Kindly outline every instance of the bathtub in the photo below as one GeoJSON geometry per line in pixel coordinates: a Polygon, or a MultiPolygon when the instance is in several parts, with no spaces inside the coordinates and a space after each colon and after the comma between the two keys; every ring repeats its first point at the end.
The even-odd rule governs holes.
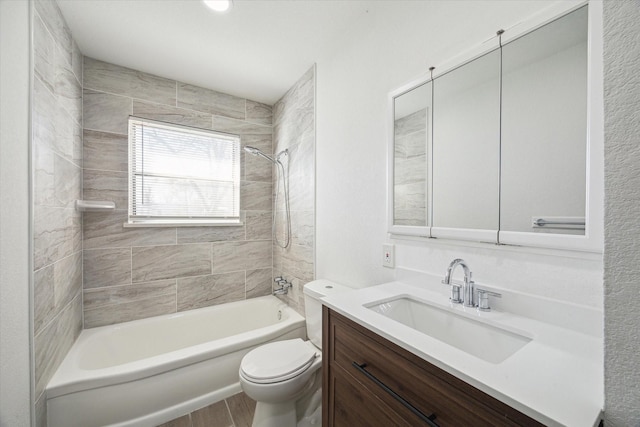
{"type": "Polygon", "coordinates": [[[46,388],[48,427],[133,426],[155,426],[232,395],[240,391],[238,372],[242,357],[250,350],[266,342],[306,337],[305,319],[273,295],[92,329],[83,330],[46,388]]]}

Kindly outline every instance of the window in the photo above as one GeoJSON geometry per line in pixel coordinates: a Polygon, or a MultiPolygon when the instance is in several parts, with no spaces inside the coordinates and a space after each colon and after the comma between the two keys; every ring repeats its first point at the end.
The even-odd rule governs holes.
{"type": "Polygon", "coordinates": [[[240,191],[240,136],[130,117],[129,122],[129,211],[128,226],[177,225],[236,225],[240,223],[239,203],[240,191]]]}

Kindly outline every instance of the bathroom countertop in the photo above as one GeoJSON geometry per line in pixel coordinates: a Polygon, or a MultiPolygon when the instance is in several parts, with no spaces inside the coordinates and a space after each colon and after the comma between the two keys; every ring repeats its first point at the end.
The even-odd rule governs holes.
{"type": "MultiPolygon", "coordinates": [[[[603,343],[601,337],[558,325],[504,311],[481,312],[449,301],[443,286],[433,280],[428,286],[418,286],[401,282],[392,282],[325,297],[323,301],[325,305],[407,350],[546,425],[553,426],[593,426],[599,423],[603,406],[603,343]],[[505,329],[522,331],[532,340],[501,363],[490,363],[366,308],[366,305],[399,297],[408,296],[427,301],[435,306],[474,317],[505,329]]],[[[502,306],[508,306],[508,296],[504,295],[502,306]]],[[[565,308],[569,311],[573,308],[568,303],[565,308]]]]}

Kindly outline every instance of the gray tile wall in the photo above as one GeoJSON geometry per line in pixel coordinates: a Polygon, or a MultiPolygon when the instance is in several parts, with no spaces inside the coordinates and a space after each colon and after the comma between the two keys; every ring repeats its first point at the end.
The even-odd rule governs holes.
{"type": "Polygon", "coordinates": [[[44,388],[82,329],[82,258],[81,215],[74,210],[74,203],[82,194],[82,56],[55,2],[46,0],[36,0],[33,9],[33,31],[34,75],[32,117],[32,142],[33,206],[34,328],[33,347],[36,409],[36,426],[46,426],[46,410],[44,388]]]}
{"type": "Polygon", "coordinates": [[[394,157],[394,224],[399,225],[425,226],[427,221],[426,214],[426,169],[427,155],[426,151],[427,133],[426,109],[424,109],[395,120],[394,133],[395,152],[394,157]]]}
{"type": "MultiPolygon", "coordinates": [[[[299,80],[273,107],[274,143],[274,154],[285,149],[289,150],[288,162],[291,221],[291,244],[287,249],[283,249],[274,244],[274,276],[283,276],[294,284],[287,296],[280,297],[304,316],[303,285],[314,279],[315,197],[315,65],[305,73],[299,80]]],[[[276,232],[280,241],[284,241],[285,220],[282,187],[280,187],[277,210],[276,232]]],[[[274,175],[274,192],[276,183],[274,175]]]]}
{"type": "MultiPolygon", "coordinates": [[[[33,166],[34,234],[34,347],[37,426],[47,425],[44,388],[84,326],[88,328],[270,294],[274,275],[284,275],[295,284],[286,301],[303,314],[302,286],[314,278],[313,255],[314,233],[315,69],[309,70],[278,103],[274,119],[271,106],[109,64],[82,56],[55,2],[47,0],[36,0],[34,10],[33,166]],[[292,245],[287,250],[273,249],[271,231],[274,176],[272,164],[256,157],[242,154],[241,210],[246,222],[239,227],[123,228],[127,213],[127,120],[129,115],[240,134],[243,145],[251,145],[271,154],[289,148],[292,231],[292,245]],[[76,199],[116,201],[116,211],[106,213],[92,212],[81,215],[73,208],[76,199]],[[278,144],[273,144],[274,122],[278,144]]],[[[283,230],[282,215],[278,229],[283,230]]]]}
{"type": "Polygon", "coordinates": [[[267,161],[242,153],[241,209],[245,219],[244,226],[227,227],[123,228],[127,215],[127,120],[130,115],[173,123],[239,134],[243,145],[253,145],[269,153],[273,151],[271,106],[84,57],[83,198],[87,200],[113,200],[116,204],[116,212],[86,212],[83,217],[83,297],[84,327],[88,328],[270,294],[271,288],[273,256],[271,239],[272,201],[272,165],[267,161]]]}

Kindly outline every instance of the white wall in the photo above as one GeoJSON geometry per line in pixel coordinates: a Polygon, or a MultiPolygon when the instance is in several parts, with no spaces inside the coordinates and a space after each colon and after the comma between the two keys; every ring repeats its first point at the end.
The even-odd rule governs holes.
{"type": "Polygon", "coordinates": [[[0,423],[2,427],[23,427],[31,424],[30,385],[31,381],[29,307],[29,136],[29,2],[0,0],[0,199],[0,423]]]}
{"type": "MultiPolygon", "coordinates": [[[[318,61],[317,190],[317,215],[316,276],[363,287],[391,280],[395,271],[381,267],[382,245],[386,240],[386,150],[388,126],[387,93],[420,76],[432,65],[437,67],[452,57],[494,36],[497,29],[507,28],[556,2],[531,1],[513,2],[496,1],[377,2],[344,38],[346,42],[340,52],[318,61]]],[[[468,261],[478,281],[493,285],[598,307],[602,306],[602,262],[598,256],[589,259],[565,258],[561,252],[532,251],[528,253],[486,245],[459,246],[437,242],[421,243],[396,241],[396,264],[401,266],[443,275],[449,261],[455,257],[463,257],[468,261]]]]}
{"type": "Polygon", "coordinates": [[[638,312],[638,298],[640,294],[640,248],[637,243],[640,230],[640,104],[640,76],[637,71],[640,66],[640,0],[604,1],[604,56],[605,126],[605,274],[604,278],[605,296],[605,413],[607,426],[640,426],[640,316],[638,312]]]}

